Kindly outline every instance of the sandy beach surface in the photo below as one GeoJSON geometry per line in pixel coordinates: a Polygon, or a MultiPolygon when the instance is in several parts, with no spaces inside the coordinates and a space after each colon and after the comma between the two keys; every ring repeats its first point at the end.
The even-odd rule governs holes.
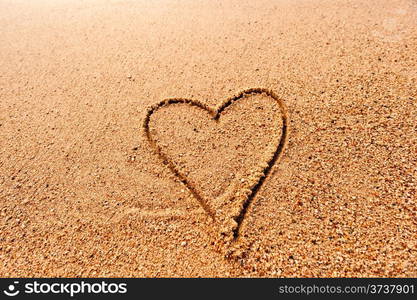
{"type": "Polygon", "coordinates": [[[354,276],[417,277],[417,0],[298,0],[222,1],[182,0],[134,1],[122,0],[22,1],[0,0],[0,277],[99,277],[185,276],[350,277],[354,276]],[[177,103],[159,104],[167,98],[179,99],[177,103]]]}

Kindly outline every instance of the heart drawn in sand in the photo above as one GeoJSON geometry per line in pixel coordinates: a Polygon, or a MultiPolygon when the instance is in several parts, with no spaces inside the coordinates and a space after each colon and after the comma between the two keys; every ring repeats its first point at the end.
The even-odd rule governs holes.
{"type": "Polygon", "coordinates": [[[280,160],[287,141],[288,129],[288,114],[284,102],[269,89],[254,88],[242,92],[226,100],[214,109],[198,101],[181,98],[167,99],[149,108],[143,125],[146,137],[151,147],[176,176],[188,189],[218,226],[219,233],[228,240],[233,241],[239,237],[243,221],[252,200],[270,172],[272,166],[280,160]]]}

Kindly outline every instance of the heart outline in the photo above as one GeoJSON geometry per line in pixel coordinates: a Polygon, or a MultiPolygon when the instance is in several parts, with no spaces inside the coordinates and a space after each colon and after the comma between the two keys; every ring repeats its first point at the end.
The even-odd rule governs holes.
{"type": "Polygon", "coordinates": [[[159,109],[168,105],[181,103],[197,107],[208,112],[213,121],[218,121],[223,111],[232,104],[248,95],[257,94],[265,94],[277,102],[281,112],[282,126],[280,138],[279,142],[273,154],[261,171],[259,176],[254,185],[250,188],[250,192],[245,199],[238,215],[232,217],[237,224],[231,229],[233,242],[239,239],[242,227],[242,224],[252,201],[268,176],[273,166],[280,161],[288,141],[289,121],[288,111],[285,102],[270,89],[260,88],[253,88],[244,90],[237,94],[224,100],[218,107],[214,109],[207,105],[199,101],[185,98],[170,98],[163,100],[155,105],[151,106],[147,111],[143,124],[145,136],[151,147],[174,174],[186,187],[196,199],[208,215],[216,222],[216,214],[205,200],[200,195],[195,187],[188,181],[187,177],[180,172],[170,158],[165,154],[152,137],[149,126],[151,116],[159,109]]]}

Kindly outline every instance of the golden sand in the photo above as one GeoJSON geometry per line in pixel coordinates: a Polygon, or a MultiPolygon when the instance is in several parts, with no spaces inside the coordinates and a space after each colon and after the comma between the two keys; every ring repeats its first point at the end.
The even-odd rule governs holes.
{"type": "Polygon", "coordinates": [[[35,1],[0,1],[0,258],[0,277],[41,276],[141,276],[256,276],[279,277],[355,276],[404,277],[417,275],[417,0],[329,0],[199,1],[193,0],[127,1],[63,1],[39,0],[35,1]]]}

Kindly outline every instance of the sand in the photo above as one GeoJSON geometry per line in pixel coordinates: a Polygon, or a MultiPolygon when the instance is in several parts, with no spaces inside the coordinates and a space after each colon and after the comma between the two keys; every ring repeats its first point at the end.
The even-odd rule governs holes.
{"type": "Polygon", "coordinates": [[[124,1],[0,1],[0,237],[0,277],[101,277],[242,277],[354,277],[358,276],[399,277],[417,276],[417,4],[414,0],[330,0],[198,1],[194,0],[124,1]]]}

